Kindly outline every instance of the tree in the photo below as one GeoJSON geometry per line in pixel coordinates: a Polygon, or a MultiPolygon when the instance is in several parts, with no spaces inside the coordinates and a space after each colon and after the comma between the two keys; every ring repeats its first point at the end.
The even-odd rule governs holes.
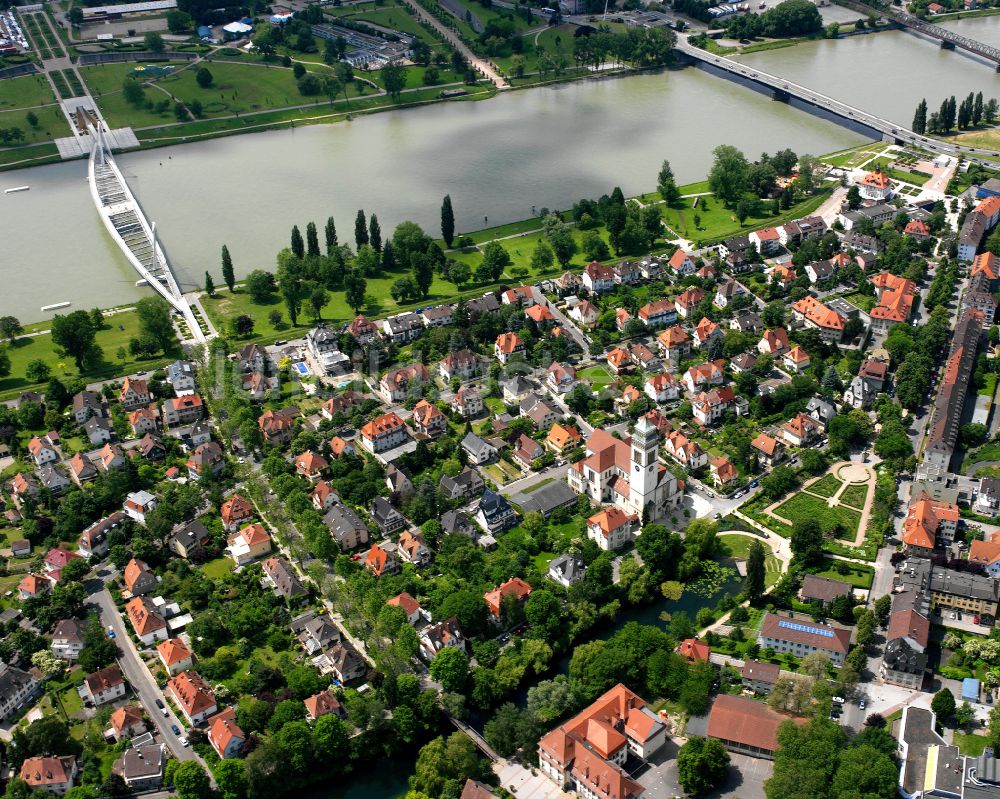
{"type": "Polygon", "coordinates": [[[812,517],[796,519],[793,525],[790,540],[791,549],[796,559],[804,564],[808,564],[816,561],[822,557],[823,545],[823,534],[818,520],[812,517]]]}
{"type": "Polygon", "coordinates": [[[306,253],[308,256],[318,258],[320,254],[318,235],[317,229],[315,223],[310,221],[307,225],[306,236],[306,253]]]}
{"type": "Polygon", "coordinates": [[[310,294],[309,300],[313,313],[314,320],[318,321],[322,319],[322,309],[329,301],[329,296],[326,290],[321,286],[317,286],[310,294]]]}
{"type": "Polygon", "coordinates": [[[338,237],[334,219],[331,215],[327,220],[325,227],[325,237],[326,251],[328,256],[332,254],[333,250],[337,248],[338,244],[338,237]]]}
{"type": "Polygon", "coordinates": [[[146,49],[154,53],[162,53],[165,49],[165,44],[162,35],[156,32],[149,32],[144,35],[144,45],[146,49]]]}
{"type": "Polygon", "coordinates": [[[25,370],[25,375],[29,382],[36,383],[46,382],[49,379],[51,372],[49,365],[44,361],[40,359],[34,359],[27,364],[25,370]]]}
{"type": "Polygon", "coordinates": [[[386,91],[392,100],[397,101],[406,84],[406,76],[405,69],[398,63],[394,61],[390,61],[382,67],[381,72],[382,81],[386,91]]]}
{"type": "Polygon", "coordinates": [[[359,209],[356,216],[355,223],[355,242],[358,249],[362,246],[369,243],[369,237],[365,213],[363,209],[359,209]]]}
{"type": "Polygon", "coordinates": [[[502,276],[504,269],[512,263],[511,257],[507,251],[499,242],[492,241],[485,244],[482,248],[483,257],[481,265],[483,271],[488,273],[493,281],[497,280],[502,276]]]}
{"type": "Polygon", "coordinates": [[[676,184],[674,175],[671,167],[668,161],[664,160],[659,171],[657,181],[657,187],[660,194],[667,206],[673,206],[680,200],[680,191],[676,184]]]}
{"type": "Polygon", "coordinates": [[[441,208],[441,228],[442,238],[448,248],[451,248],[455,232],[455,220],[452,202],[450,195],[445,195],[441,208]]]}
{"type": "Polygon", "coordinates": [[[172,348],[175,336],[171,315],[171,309],[167,302],[158,296],[142,298],[135,303],[135,310],[142,336],[156,342],[163,351],[167,351],[172,348]]]}
{"type": "Polygon", "coordinates": [[[363,276],[356,270],[351,270],[346,273],[344,280],[345,292],[345,299],[347,304],[352,308],[356,315],[364,304],[364,300],[367,284],[363,276]]]}
{"type": "Polygon", "coordinates": [[[8,315],[0,317],[0,337],[7,339],[10,343],[23,332],[23,327],[17,318],[13,316],[8,315]]]}
{"type": "Polygon", "coordinates": [[[471,269],[467,264],[461,263],[453,263],[448,270],[448,280],[459,287],[467,283],[471,277],[471,269]]]}
{"type": "Polygon", "coordinates": [[[931,704],[931,709],[942,724],[946,724],[956,712],[956,703],[953,693],[947,688],[943,688],[934,695],[931,704]]]}
{"type": "Polygon", "coordinates": [[[432,662],[430,669],[432,677],[441,684],[445,692],[463,693],[468,681],[469,671],[468,657],[461,650],[451,647],[441,650],[432,662]]]}
{"type": "Polygon", "coordinates": [[[290,245],[291,252],[300,260],[305,257],[305,246],[303,238],[297,225],[293,225],[291,232],[290,245]]]}
{"type": "Polygon", "coordinates": [[[369,243],[375,252],[381,252],[382,248],[382,240],[381,231],[377,216],[373,213],[370,218],[369,223],[369,243]]]}
{"type": "Polygon", "coordinates": [[[544,272],[551,268],[554,261],[554,254],[551,247],[542,239],[539,239],[531,255],[530,264],[533,270],[537,272],[544,272]]]}
{"type": "Polygon", "coordinates": [[[413,279],[424,298],[428,296],[430,288],[433,282],[433,263],[430,256],[424,253],[418,253],[413,256],[411,260],[413,271],[413,279]]]}
{"type": "Polygon", "coordinates": [[[52,320],[51,331],[51,337],[56,346],[73,358],[79,371],[84,373],[86,364],[90,361],[95,360],[101,349],[96,345],[96,334],[91,317],[86,311],[78,310],[66,315],[56,314],[52,320]]]}
{"type": "Polygon", "coordinates": [[[578,247],[570,229],[564,223],[559,223],[548,230],[546,235],[549,243],[556,258],[562,267],[566,268],[577,251],[578,247]]]}
{"type": "Polygon", "coordinates": [[[525,605],[525,618],[532,626],[536,630],[541,633],[543,639],[551,641],[557,636],[562,624],[559,600],[549,591],[541,589],[531,593],[525,605]]]}
{"type": "Polygon", "coordinates": [[[205,270],[204,290],[210,297],[215,295],[215,289],[214,282],[209,272],[205,270]]]}
{"type": "Polygon", "coordinates": [[[200,67],[196,73],[196,81],[201,88],[205,89],[212,85],[214,79],[212,73],[205,67],[200,67]]]}
{"type": "Polygon", "coordinates": [[[419,792],[421,796],[434,797],[457,796],[468,778],[480,779],[485,776],[475,744],[464,733],[456,731],[446,738],[442,736],[431,741],[420,750],[413,774],[410,778],[410,787],[412,792],[419,792]]]}
{"type": "MultiPolygon", "coordinates": [[[[213,771],[217,786],[222,795],[222,799],[245,799],[248,794],[249,786],[246,771],[245,762],[239,759],[234,758],[222,760],[215,764],[213,771]]],[[[315,725],[319,728],[319,722],[323,717],[315,725]]],[[[334,717],[338,723],[341,720],[334,717]]]]}
{"type": "Polygon", "coordinates": [[[746,575],[744,587],[747,597],[752,602],[762,596],[765,589],[766,567],[766,554],[763,544],[758,540],[754,539],[751,543],[748,552],[746,567],[746,575]]]}
{"type": "MultiPolygon", "coordinates": [[[[252,317],[246,314],[239,314],[232,321],[232,328],[235,334],[240,337],[245,337],[250,335],[253,331],[255,322],[252,317]]],[[[279,313],[279,322],[280,320],[280,311],[279,313]]]]}
{"type": "Polygon", "coordinates": [[[197,761],[191,760],[182,762],[174,769],[173,778],[173,784],[180,799],[206,799],[210,796],[211,790],[208,776],[201,764],[197,761]]]}
{"type": "Polygon", "coordinates": [[[877,622],[879,625],[884,627],[888,622],[891,609],[892,597],[889,595],[884,595],[875,601],[874,606],[874,610],[877,622]]]}
{"type": "Polygon", "coordinates": [[[892,759],[884,753],[868,745],[859,745],[847,749],[841,754],[837,768],[830,785],[829,799],[857,799],[857,797],[892,797],[898,794],[897,785],[899,777],[899,772],[892,759]]]}
{"type": "Polygon", "coordinates": [[[744,155],[736,148],[730,145],[720,145],[713,151],[714,157],[714,162],[709,174],[709,185],[714,195],[728,207],[732,207],[746,190],[747,185],[749,165],[744,155]]]}
{"type": "Polygon", "coordinates": [[[584,233],[582,241],[582,251],[585,258],[589,261],[603,261],[610,258],[610,251],[606,243],[597,231],[593,230],[589,230],[584,233]]]}
{"type": "Polygon", "coordinates": [[[927,106],[926,99],[922,99],[918,105],[913,119],[912,128],[914,132],[923,135],[927,129],[927,106]]]}
{"type": "Polygon", "coordinates": [[[723,744],[716,739],[693,736],[679,749],[677,756],[678,782],[689,795],[698,795],[704,793],[721,784],[725,779],[730,763],[730,757],[723,744]]]}
{"type": "Polygon", "coordinates": [[[225,283],[230,292],[234,292],[235,280],[235,275],[232,260],[226,244],[222,246],[222,275],[225,283]]]}
{"type": "Polygon", "coordinates": [[[143,104],[145,100],[144,91],[139,81],[133,78],[129,77],[123,81],[122,90],[124,99],[129,103],[135,106],[139,106],[143,104]]]}
{"type": "Polygon", "coordinates": [[[273,274],[260,270],[253,270],[248,275],[245,281],[244,285],[250,296],[251,301],[256,304],[262,304],[268,302],[276,287],[275,279],[273,274]]]}

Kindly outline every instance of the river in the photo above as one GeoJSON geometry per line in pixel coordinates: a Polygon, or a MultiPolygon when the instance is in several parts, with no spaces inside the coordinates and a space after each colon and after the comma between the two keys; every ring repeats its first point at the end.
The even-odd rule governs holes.
{"type": "MultiPolygon", "coordinates": [[[[228,244],[240,276],[257,267],[273,268],[275,251],[286,243],[290,225],[335,216],[342,239],[351,240],[356,209],[377,212],[384,232],[406,218],[437,231],[440,197],[452,194],[460,231],[525,218],[533,207],[566,207],[579,197],[596,197],[619,184],[627,195],[651,189],[661,160],[668,158],[680,182],[700,180],[707,172],[715,145],[733,143],[751,156],[788,147],[800,153],[822,154],[864,141],[858,134],[696,69],[685,70],[588,81],[507,93],[485,102],[450,103],[380,114],[343,123],[245,135],[119,156],[119,163],[149,217],[156,221],[163,244],[185,288],[200,286],[207,268],[218,278],[220,247],[228,244]]],[[[71,299],[74,308],[122,304],[145,295],[134,287],[135,275],[101,227],[87,191],[85,162],[71,162],[3,174],[0,187],[29,184],[32,191],[0,196],[3,225],[0,314],[15,313],[24,323],[44,318],[39,306],[71,299]]],[[[908,125],[916,102],[925,95],[932,107],[946,94],[977,90],[999,95],[997,77],[988,67],[901,31],[836,41],[813,42],[744,57],[747,61],[908,125]]],[[[957,29],[1000,39],[1000,17],[949,23],[957,29]]]]}

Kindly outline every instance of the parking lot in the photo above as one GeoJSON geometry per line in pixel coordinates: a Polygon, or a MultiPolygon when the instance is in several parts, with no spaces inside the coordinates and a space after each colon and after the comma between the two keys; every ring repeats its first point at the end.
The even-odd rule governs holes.
{"type": "MultiPolygon", "coordinates": [[[[709,799],[765,799],[763,784],[773,773],[773,765],[772,761],[730,753],[731,766],[726,784],[720,789],[705,795],[709,799]]],[[[678,799],[685,795],[677,780],[676,755],[679,747],[672,741],[668,740],[667,744],[647,771],[638,776],[637,780],[646,790],[643,799],[678,799]]]]}

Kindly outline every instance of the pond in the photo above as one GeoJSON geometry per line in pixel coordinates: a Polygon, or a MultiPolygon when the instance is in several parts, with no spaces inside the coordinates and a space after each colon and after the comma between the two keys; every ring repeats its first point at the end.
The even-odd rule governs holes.
{"type": "Polygon", "coordinates": [[[402,799],[408,791],[408,778],[415,768],[416,749],[411,757],[397,757],[382,761],[375,767],[370,765],[346,777],[332,780],[326,785],[317,785],[303,794],[302,799],[389,799],[402,799]]]}

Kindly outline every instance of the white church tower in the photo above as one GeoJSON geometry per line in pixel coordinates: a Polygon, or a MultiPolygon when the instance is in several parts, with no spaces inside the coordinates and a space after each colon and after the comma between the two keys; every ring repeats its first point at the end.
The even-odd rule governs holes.
{"type": "Polygon", "coordinates": [[[644,415],[636,422],[631,441],[631,452],[632,468],[629,478],[629,500],[634,512],[642,516],[644,511],[648,508],[650,519],[657,516],[657,501],[656,490],[659,479],[659,466],[658,453],[659,433],[657,429],[644,415]]]}

